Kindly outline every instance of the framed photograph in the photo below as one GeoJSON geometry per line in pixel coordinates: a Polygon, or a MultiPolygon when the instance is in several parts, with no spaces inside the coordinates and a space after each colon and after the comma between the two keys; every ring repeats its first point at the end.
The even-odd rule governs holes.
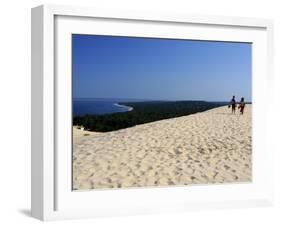
{"type": "Polygon", "coordinates": [[[215,208],[250,207],[272,205],[272,149],[267,141],[269,109],[272,104],[272,42],[273,22],[263,19],[152,13],[148,12],[115,11],[63,6],[44,5],[32,9],[32,216],[44,220],[153,213],[215,208]]]}

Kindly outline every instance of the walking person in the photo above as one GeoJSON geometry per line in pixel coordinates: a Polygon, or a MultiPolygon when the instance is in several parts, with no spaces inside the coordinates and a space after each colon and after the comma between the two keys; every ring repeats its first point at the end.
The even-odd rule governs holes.
{"type": "Polygon", "coordinates": [[[230,105],[232,110],[232,114],[235,114],[237,104],[236,103],[235,96],[233,96],[230,102],[230,105]]]}
{"type": "Polygon", "coordinates": [[[238,107],[239,110],[240,108],[240,114],[243,115],[245,106],[244,97],[242,97],[238,107]]]}

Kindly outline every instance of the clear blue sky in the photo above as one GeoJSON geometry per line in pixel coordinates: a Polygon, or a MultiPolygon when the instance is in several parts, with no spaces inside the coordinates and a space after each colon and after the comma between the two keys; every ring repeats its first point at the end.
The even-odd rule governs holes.
{"type": "Polygon", "coordinates": [[[235,95],[237,100],[241,97],[245,97],[246,101],[251,101],[251,44],[247,43],[216,42],[204,41],[158,39],[150,38],[139,38],[104,36],[86,35],[75,35],[72,36],[73,78],[73,98],[125,98],[161,100],[195,100],[218,101],[227,101],[231,99],[232,95],[235,95]]]}

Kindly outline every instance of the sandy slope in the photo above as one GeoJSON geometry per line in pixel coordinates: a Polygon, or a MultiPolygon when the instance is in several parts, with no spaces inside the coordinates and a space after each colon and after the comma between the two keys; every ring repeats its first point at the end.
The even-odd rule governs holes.
{"type": "Polygon", "coordinates": [[[244,182],[251,181],[251,106],[247,104],[244,115],[232,115],[227,107],[221,107],[192,115],[154,122],[117,131],[105,133],[80,132],[74,127],[73,179],[73,189],[105,188],[180,185],[233,182],[244,182]]]}

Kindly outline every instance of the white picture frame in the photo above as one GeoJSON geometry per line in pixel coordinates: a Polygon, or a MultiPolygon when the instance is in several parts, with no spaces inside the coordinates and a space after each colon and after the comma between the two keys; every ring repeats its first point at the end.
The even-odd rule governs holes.
{"type": "Polygon", "coordinates": [[[219,208],[250,207],[271,205],[273,201],[272,150],[267,142],[266,137],[269,132],[267,121],[270,107],[263,107],[272,105],[273,65],[273,21],[264,19],[174,14],[148,12],[116,11],[66,6],[44,5],[32,9],[32,187],[31,213],[33,217],[43,220],[49,220],[109,216],[166,212],[219,208]],[[69,94],[71,90],[71,49],[69,43],[69,34],[74,33],[90,33],[141,36],[170,37],[224,41],[245,41],[252,42],[255,46],[253,52],[253,122],[254,126],[253,135],[253,181],[248,184],[204,185],[188,187],[122,189],[99,191],[73,192],[69,183],[71,172],[69,153],[72,151],[68,141],[71,137],[71,126],[68,121],[71,116],[69,94]],[[188,30],[193,32],[178,32],[188,30]]]}

